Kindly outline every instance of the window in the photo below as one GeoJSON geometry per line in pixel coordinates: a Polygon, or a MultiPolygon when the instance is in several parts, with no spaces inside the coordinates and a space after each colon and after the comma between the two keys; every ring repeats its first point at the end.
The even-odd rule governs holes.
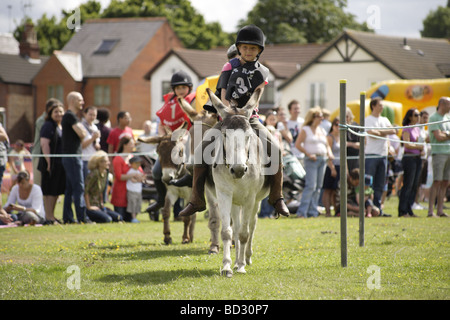
{"type": "MultiPolygon", "coordinates": [[[[162,91],[162,93],[161,97],[162,97],[166,94],[172,91],[171,82],[169,81],[163,81],[161,85],[162,91]]],[[[163,101],[163,98],[162,99],[163,101]]]]}
{"type": "Polygon", "coordinates": [[[107,40],[103,40],[99,47],[97,49],[94,53],[97,54],[106,54],[110,53],[119,40],[117,39],[111,39],[107,40]]]}
{"type": "Polygon", "coordinates": [[[309,108],[312,108],[316,106],[320,106],[322,108],[326,108],[326,88],[325,83],[319,82],[314,82],[316,83],[311,83],[310,86],[309,100],[308,102],[309,108]]]}
{"type": "Polygon", "coordinates": [[[47,99],[54,98],[55,98],[61,101],[62,103],[64,100],[64,90],[62,85],[49,85],[47,88],[47,99]]]}
{"type": "Polygon", "coordinates": [[[109,106],[111,102],[110,99],[110,86],[108,85],[96,85],[94,88],[94,104],[97,106],[109,106]]]}
{"type": "Polygon", "coordinates": [[[271,104],[273,105],[275,101],[274,94],[275,90],[273,81],[270,81],[264,88],[264,90],[262,95],[260,99],[260,104],[271,104]]]}

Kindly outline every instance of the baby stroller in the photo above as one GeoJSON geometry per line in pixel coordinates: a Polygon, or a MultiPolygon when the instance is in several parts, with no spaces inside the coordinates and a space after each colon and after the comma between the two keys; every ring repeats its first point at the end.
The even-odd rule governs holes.
{"type": "Polygon", "coordinates": [[[301,193],[305,185],[305,181],[304,178],[306,173],[302,165],[297,157],[289,153],[283,157],[284,168],[283,169],[283,194],[290,213],[295,213],[297,209],[300,204],[301,193]]]}
{"type": "MultiPolygon", "coordinates": [[[[146,176],[145,180],[142,184],[142,199],[150,202],[152,200],[156,201],[158,196],[154,182],[152,174],[152,170],[156,160],[150,156],[146,155],[141,155],[142,161],[141,166],[146,176]]],[[[151,220],[155,221],[159,221],[159,216],[158,212],[153,212],[149,214],[151,220]]]]}

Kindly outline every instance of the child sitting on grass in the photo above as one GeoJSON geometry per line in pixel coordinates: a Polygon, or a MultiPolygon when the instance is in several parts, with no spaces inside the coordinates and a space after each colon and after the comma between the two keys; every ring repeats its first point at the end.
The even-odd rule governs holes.
{"type": "MultiPolygon", "coordinates": [[[[359,212],[359,168],[355,168],[350,172],[349,177],[349,184],[351,189],[348,199],[349,202],[347,206],[348,210],[352,212],[352,216],[356,212],[357,216],[359,212]]],[[[379,210],[373,203],[373,194],[374,192],[372,187],[372,176],[368,175],[365,175],[365,189],[364,193],[365,195],[364,199],[365,211],[365,217],[375,217],[380,215],[379,210]]]]}

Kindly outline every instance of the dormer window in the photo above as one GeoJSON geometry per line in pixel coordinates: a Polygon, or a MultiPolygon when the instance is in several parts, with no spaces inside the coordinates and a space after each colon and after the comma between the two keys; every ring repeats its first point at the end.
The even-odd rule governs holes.
{"type": "Polygon", "coordinates": [[[110,53],[115,46],[119,41],[118,39],[109,39],[107,40],[103,40],[99,47],[98,48],[94,53],[97,54],[106,54],[110,53]]]}

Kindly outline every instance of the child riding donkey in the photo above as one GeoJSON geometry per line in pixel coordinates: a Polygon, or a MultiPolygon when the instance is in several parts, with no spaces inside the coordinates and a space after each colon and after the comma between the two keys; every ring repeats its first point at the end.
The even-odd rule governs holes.
{"type": "MultiPolygon", "coordinates": [[[[221,100],[228,107],[243,108],[257,88],[263,90],[268,78],[269,70],[258,61],[260,55],[264,49],[264,35],[261,29],[253,25],[249,25],[240,29],[235,42],[239,56],[227,62],[224,66],[217,85],[221,100]]],[[[270,161],[270,165],[264,173],[269,176],[270,185],[269,202],[275,209],[276,213],[285,216],[289,216],[289,210],[284,202],[282,190],[283,176],[280,150],[277,143],[272,140],[272,136],[265,126],[259,121],[259,117],[256,110],[250,120],[250,124],[263,143],[264,150],[270,161]]],[[[206,134],[201,145],[194,152],[195,161],[193,175],[192,196],[188,205],[180,212],[180,216],[188,216],[206,209],[204,193],[206,180],[208,175],[208,165],[203,156],[205,149],[212,143],[211,138],[206,134]]],[[[220,130],[223,122],[219,121],[213,128],[212,132],[220,130]]]]}

